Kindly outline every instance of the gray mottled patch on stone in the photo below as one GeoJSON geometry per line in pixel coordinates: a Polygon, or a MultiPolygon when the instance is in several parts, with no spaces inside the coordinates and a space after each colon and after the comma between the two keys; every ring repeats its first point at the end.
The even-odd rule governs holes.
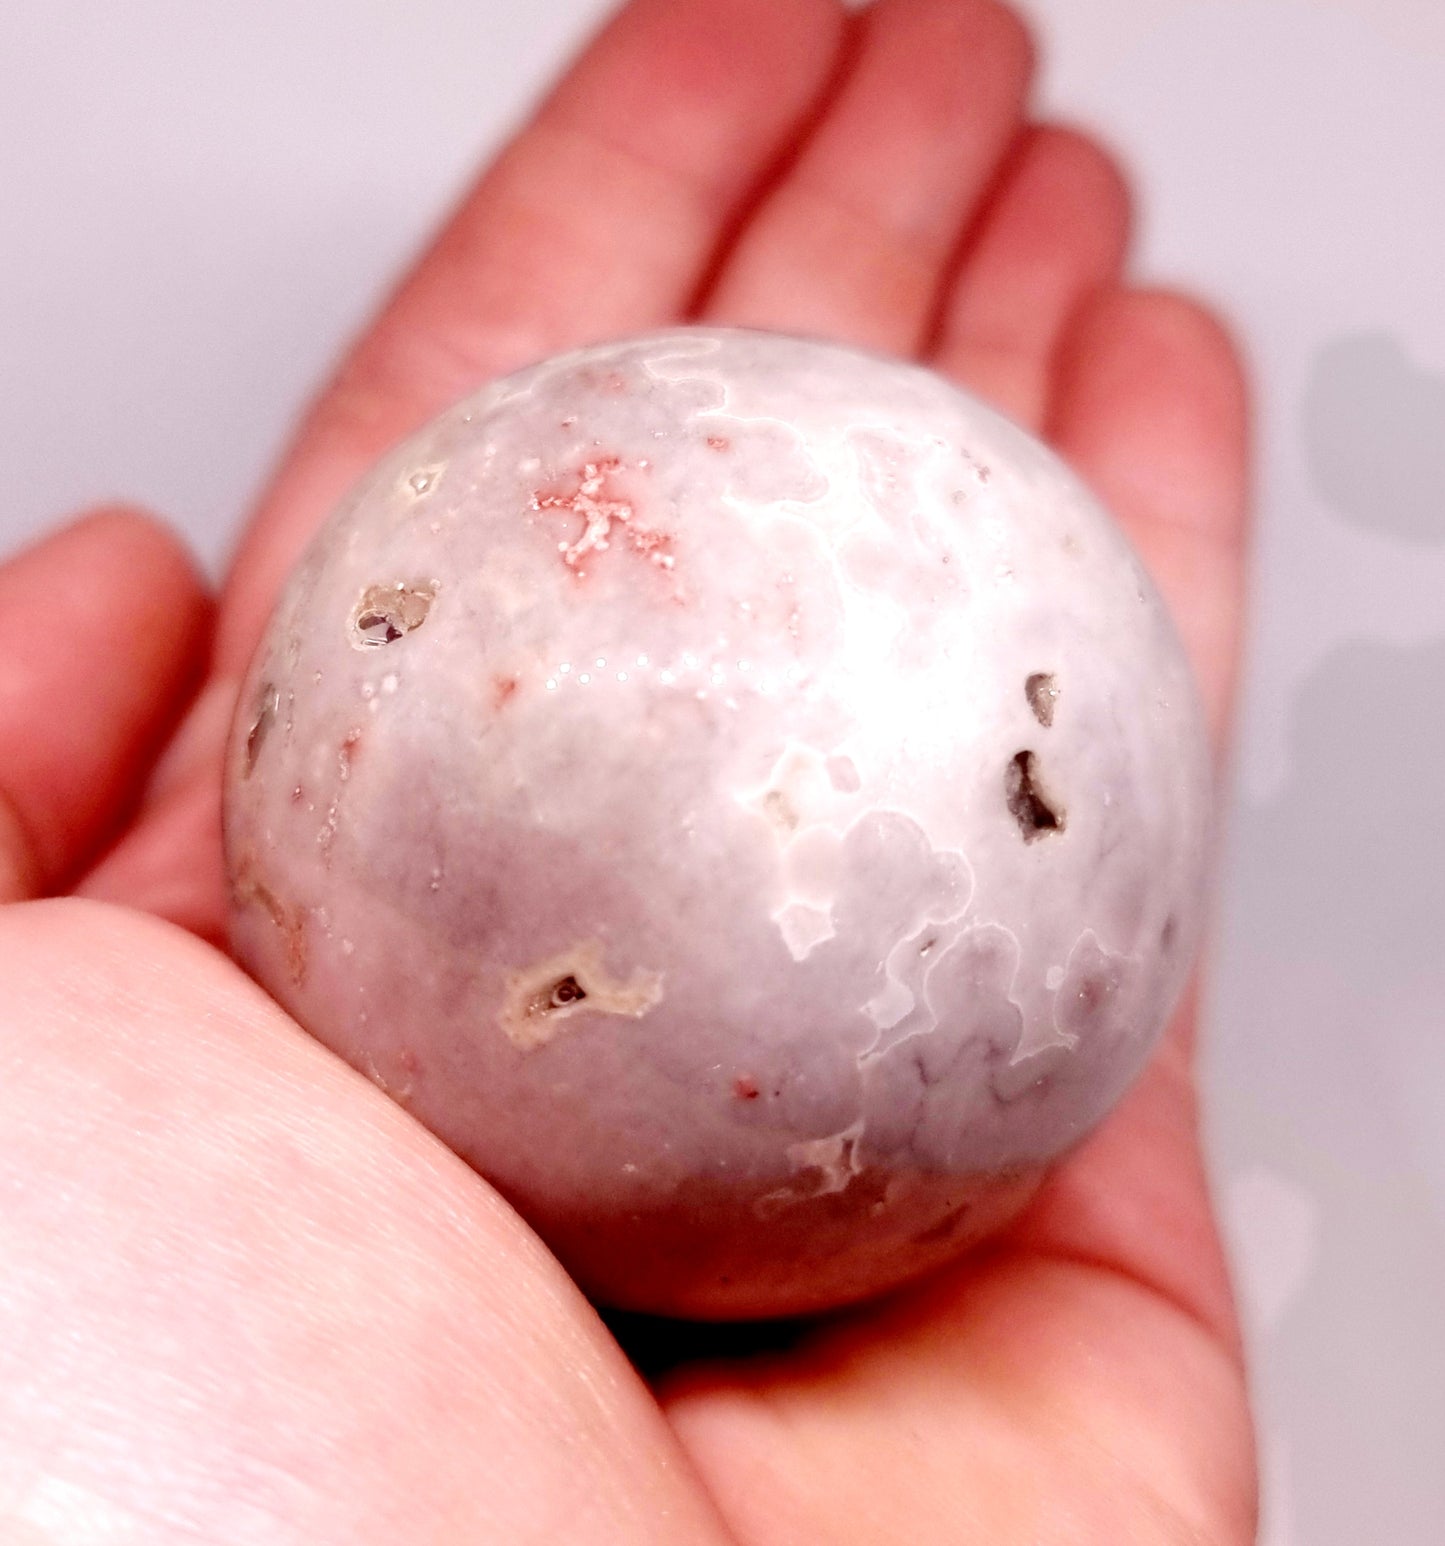
{"type": "Polygon", "coordinates": [[[1445,378],[1416,365],[1392,336],[1382,333],[1362,333],[1335,338],[1318,351],[1303,401],[1305,449],[1309,471],[1318,492],[1344,517],[1388,535],[1414,542],[1445,542],[1445,378]]]}

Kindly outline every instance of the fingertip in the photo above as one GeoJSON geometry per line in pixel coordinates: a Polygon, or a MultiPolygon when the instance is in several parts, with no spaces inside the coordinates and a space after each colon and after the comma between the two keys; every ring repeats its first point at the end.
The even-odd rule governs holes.
{"type": "Polygon", "coordinates": [[[1251,401],[1246,345],[1238,331],[1218,309],[1182,290],[1161,288],[1140,292],[1145,324],[1159,349],[1170,352],[1175,362],[1191,361],[1203,406],[1208,406],[1217,417],[1219,426],[1244,462],[1248,454],[1251,401]]]}
{"type": "MultiPolygon", "coordinates": [[[[108,502],[88,509],[39,536],[0,565],[0,586],[8,608],[21,607],[20,625],[42,625],[49,614],[57,623],[64,612],[90,600],[93,586],[127,598],[142,614],[128,619],[124,612],[109,619],[119,628],[128,621],[148,625],[135,630],[137,643],[155,639],[158,623],[162,646],[195,643],[204,632],[214,605],[208,587],[188,546],[174,528],[143,508],[123,502],[108,502]]],[[[11,639],[21,630],[10,627],[11,639]]]]}
{"type": "Polygon", "coordinates": [[[1035,31],[1016,8],[999,0],[977,0],[981,21],[987,28],[1002,56],[1008,60],[1016,77],[1025,85],[1036,78],[1041,56],[1039,41],[1035,31]]]}
{"type": "Polygon", "coordinates": [[[932,353],[937,367],[961,381],[1031,428],[1041,428],[1047,414],[1059,351],[1081,307],[1092,296],[1118,285],[1127,251],[1132,213],[1128,180],[1115,158],[1091,136],[1063,124],[1031,124],[1017,137],[967,241],[939,317],[932,353]]]}
{"type": "Polygon", "coordinates": [[[1192,397],[1210,401],[1218,411],[1229,414],[1242,429],[1247,392],[1242,343],[1220,311],[1181,288],[1170,286],[1137,286],[1106,291],[1097,297],[1090,314],[1081,319],[1081,331],[1092,344],[1104,343],[1111,333],[1114,339],[1110,351],[1118,368],[1136,373],[1156,372],[1190,380],[1192,397]]]}
{"type": "Polygon", "coordinates": [[[110,500],[90,506],[38,536],[21,551],[26,552],[55,547],[60,544],[89,545],[93,543],[113,542],[134,550],[152,553],[172,564],[178,572],[196,576],[198,571],[184,540],[172,526],[144,507],[122,500],[110,500]]]}
{"type": "Polygon", "coordinates": [[[712,142],[720,125],[709,114],[712,102],[743,89],[767,98],[781,85],[787,95],[819,86],[841,43],[847,22],[846,8],[837,0],[708,0],[633,0],[607,21],[542,108],[541,117],[581,125],[589,132],[623,140],[630,148],[647,153],[661,141],[669,145],[671,156],[688,158],[711,179],[718,170],[712,142]]]}
{"type": "Polygon", "coordinates": [[[1243,360],[1230,327],[1214,310],[1176,289],[1112,290],[1100,295],[1084,307],[1063,347],[1050,435],[1113,512],[1137,548],[1170,607],[1197,674],[1213,739],[1219,753],[1226,751],[1238,668],[1245,595],[1244,571],[1250,486],[1249,397],[1243,360]]]}
{"type": "Polygon", "coordinates": [[[0,565],[0,618],[4,619],[6,647],[0,658],[0,740],[7,750],[0,776],[0,893],[11,898],[50,890],[66,879],[103,838],[137,788],[159,745],[193,691],[205,663],[212,604],[198,570],[180,538],[156,518],[127,504],[109,504],[93,508],[32,542],[0,565]]]}
{"type": "Polygon", "coordinates": [[[1118,157],[1094,135],[1067,122],[1051,121],[1038,124],[1031,130],[1029,151],[1045,167],[1052,186],[1066,193],[1074,205],[1091,210],[1096,229],[1110,234],[1118,249],[1114,261],[1121,262],[1133,225],[1133,193],[1130,180],[1118,157]]]}
{"type": "MultiPolygon", "coordinates": [[[[1023,100],[1036,76],[1039,62],[1039,46],[1032,28],[1015,8],[998,0],[878,0],[855,13],[855,23],[865,29],[892,28],[907,45],[962,62],[966,71],[963,80],[981,76],[992,81],[1001,94],[1023,100]]],[[[945,103],[945,114],[953,114],[952,105],[945,103]]]]}
{"type": "Polygon", "coordinates": [[[1157,350],[1161,360],[1186,361],[1193,373],[1208,371],[1222,400],[1238,399],[1240,421],[1246,388],[1242,340],[1217,307],[1183,289],[1172,286],[1137,287],[1113,299],[1128,316],[1142,346],[1157,350]]]}
{"type": "Polygon", "coordinates": [[[1095,472],[1124,505],[1119,515],[1201,533],[1218,542],[1239,541],[1245,520],[1249,445],[1249,395],[1242,352],[1230,327],[1216,311],[1177,288],[1111,289],[1095,297],[1080,313],[1063,348],[1051,428],[1065,450],[1089,472],[1095,472]]]}
{"type": "Polygon", "coordinates": [[[926,335],[962,231],[970,225],[1021,127],[1033,64],[1033,42],[1020,18],[994,0],[880,0],[854,15],[836,72],[798,142],[764,185],[696,303],[703,320],[818,335],[890,353],[913,354],[926,335]]]}

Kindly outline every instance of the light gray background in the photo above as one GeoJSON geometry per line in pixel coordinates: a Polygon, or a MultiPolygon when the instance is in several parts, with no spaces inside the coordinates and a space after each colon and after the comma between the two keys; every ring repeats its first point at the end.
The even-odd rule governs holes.
{"type": "MultiPolygon", "coordinates": [[[[1052,110],[1102,129],[1131,163],[1143,199],[1142,271],[1216,297],[1248,340],[1259,398],[1258,574],[1234,818],[1210,995],[1208,1072],[1214,1165],[1248,1316],[1265,1456],[1267,1546],[1439,1546],[1445,1535],[1445,1063],[1445,838],[1439,814],[1445,716],[1445,3],[1428,0],[1028,0],[1046,50],[1044,97],[1052,110]]],[[[126,0],[10,0],[0,23],[0,550],[85,502],[120,493],[165,511],[217,566],[284,431],[337,349],[490,147],[599,15],[604,0],[126,0]]]]}

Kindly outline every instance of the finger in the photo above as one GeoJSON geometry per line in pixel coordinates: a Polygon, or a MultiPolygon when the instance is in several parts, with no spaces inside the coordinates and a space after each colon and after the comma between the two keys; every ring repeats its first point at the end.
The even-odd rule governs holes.
{"type": "Polygon", "coordinates": [[[1216,748],[1223,746],[1236,681],[1243,603],[1248,447],[1246,390],[1238,354],[1219,321],[1199,305],[1170,293],[1113,290],[1087,303],[1063,342],[1049,429],[1060,450],[1090,480],[1128,532],[1160,587],[1195,666],[1216,748]]]}
{"type": "Polygon", "coordinates": [[[576,1290],[509,1207],[400,1109],[308,1038],[216,951],[152,919],[70,900],[9,909],[0,920],[0,1259],[5,1265],[0,1422],[0,1538],[212,1543],[578,1542],[580,1546],[707,1546],[723,1536],[655,1406],[576,1290]]]}
{"type": "Polygon", "coordinates": [[[1037,126],[1021,136],[980,221],[942,312],[932,364],[989,400],[1036,433],[1043,427],[1058,347],[1067,326],[1088,296],[1119,279],[1126,251],[1130,209],[1127,186],[1115,162],[1090,138],[1058,126],[1037,126]]]}
{"type": "Polygon", "coordinates": [[[314,409],[270,491],[230,576],[218,653],[222,670],[239,671],[282,576],[330,506],[382,449],[485,380],[556,350],[672,320],[687,306],[741,204],[806,114],[832,66],[843,20],[835,0],[634,0],[603,31],[527,127],[474,189],[314,409]]]}
{"type": "Polygon", "coordinates": [[[992,0],[880,0],[860,17],[853,61],[840,90],[779,185],[751,219],[703,311],[708,320],[819,335],[898,353],[912,353],[930,324],[948,258],[1020,123],[1032,60],[1029,39],[1017,16],[992,0]]]}
{"type": "Polygon", "coordinates": [[[194,701],[148,779],[135,808],[134,819],[71,888],[75,895],[135,908],[172,922],[219,946],[225,940],[227,900],[223,852],[220,796],[225,746],[239,687],[234,679],[212,677],[194,701]]]}
{"type": "Polygon", "coordinates": [[[137,793],[158,750],[190,698],[206,663],[210,602],[184,547],[159,524],[131,510],[109,509],[93,513],[44,538],[0,566],[0,613],[8,642],[0,661],[0,898],[10,901],[59,889],[109,835],[137,793]]]}

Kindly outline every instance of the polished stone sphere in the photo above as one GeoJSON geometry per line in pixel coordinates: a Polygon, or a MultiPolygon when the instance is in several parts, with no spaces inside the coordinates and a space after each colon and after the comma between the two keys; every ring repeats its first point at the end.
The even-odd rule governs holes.
{"type": "Polygon", "coordinates": [[[1049,1166],[1092,1129],[1140,1071],[1181,989],[1199,928],[1209,829],[1209,769],[1194,686],[1162,603],[1117,527],[1057,457],[1002,417],[928,371],[828,344],[742,331],[683,328],[576,351],[487,386],[387,456],[333,516],[294,574],[251,666],[228,756],[225,825],[237,956],[312,1033],[379,1084],[500,1189],[597,1300],[696,1318],[809,1312],[878,1293],[942,1263],[1018,1214],[1049,1166]]]}

